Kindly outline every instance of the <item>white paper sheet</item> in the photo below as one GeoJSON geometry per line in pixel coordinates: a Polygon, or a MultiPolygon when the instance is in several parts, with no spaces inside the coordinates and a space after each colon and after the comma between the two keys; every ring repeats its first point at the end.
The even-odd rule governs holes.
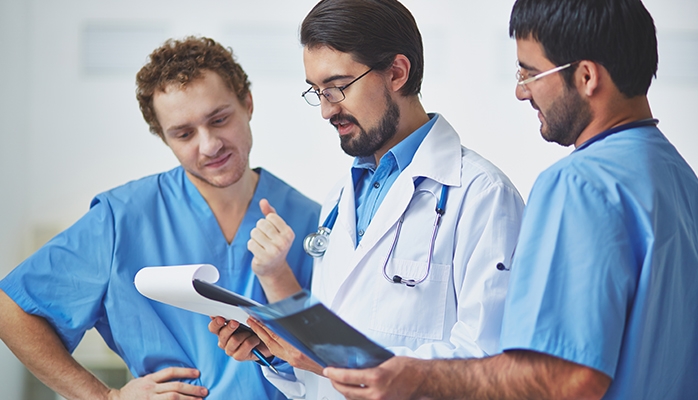
{"type": "Polygon", "coordinates": [[[211,283],[215,283],[219,278],[219,273],[215,266],[208,264],[194,264],[188,265],[145,267],[135,275],[134,284],[139,292],[150,299],[190,311],[210,316],[221,316],[229,320],[235,320],[246,325],[248,314],[240,308],[203,297],[195,290],[192,281],[197,279],[211,283]]]}

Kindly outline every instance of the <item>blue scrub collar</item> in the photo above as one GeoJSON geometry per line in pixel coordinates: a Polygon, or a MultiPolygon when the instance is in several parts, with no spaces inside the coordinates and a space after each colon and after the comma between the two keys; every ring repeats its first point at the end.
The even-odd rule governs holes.
{"type": "Polygon", "coordinates": [[[656,119],[646,119],[632,122],[614,127],[599,134],[593,137],[585,142],[573,151],[576,152],[581,150],[587,147],[593,143],[603,139],[613,134],[626,130],[647,126],[655,126],[660,122],[656,119]]]}

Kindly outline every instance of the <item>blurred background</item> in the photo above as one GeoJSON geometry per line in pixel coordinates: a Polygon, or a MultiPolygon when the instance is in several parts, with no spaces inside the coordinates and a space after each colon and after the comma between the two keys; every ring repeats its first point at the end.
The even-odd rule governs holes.
{"type": "MultiPolygon", "coordinates": [[[[134,77],[150,52],[169,38],[204,34],[231,48],[251,79],[255,110],[251,125],[254,139],[250,165],[264,167],[319,202],[348,168],[352,160],[340,150],[336,131],[320,117],[319,109],[310,107],[298,96],[306,88],[298,30],[300,22],[317,0],[203,0],[195,2],[179,0],[0,0],[0,273],[0,279],[44,242],[76,221],[87,210],[93,195],[135,179],[175,167],[179,163],[159,138],[150,134],[136,103],[134,77]]],[[[428,111],[442,113],[461,135],[462,143],[495,163],[508,175],[526,199],[538,172],[573,150],[542,141],[535,110],[514,98],[515,44],[508,36],[508,19],[513,0],[477,2],[454,0],[403,0],[420,25],[425,47],[425,72],[422,101],[428,111]]],[[[661,128],[695,170],[698,166],[698,134],[690,121],[698,109],[698,5],[695,0],[645,0],[645,5],[653,16],[658,30],[660,61],[658,76],[649,92],[650,103],[661,128]]],[[[7,400],[56,398],[33,379],[0,341],[0,397],[7,400]]],[[[90,333],[77,352],[78,358],[114,386],[129,377],[118,360],[90,333]]]]}

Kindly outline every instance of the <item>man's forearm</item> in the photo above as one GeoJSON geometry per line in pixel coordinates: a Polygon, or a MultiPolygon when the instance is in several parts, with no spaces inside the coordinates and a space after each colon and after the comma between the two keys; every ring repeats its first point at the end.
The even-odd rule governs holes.
{"type": "Polygon", "coordinates": [[[420,361],[425,363],[424,369],[426,376],[419,390],[419,397],[438,399],[519,399],[523,398],[538,399],[600,399],[606,391],[610,383],[610,379],[600,372],[554,357],[529,351],[511,351],[497,356],[480,359],[458,360],[436,360],[420,361]]]}
{"type": "Polygon", "coordinates": [[[65,398],[72,399],[106,399],[109,388],[78,363],[65,348],[55,331],[45,319],[27,314],[0,289],[0,337],[20,361],[42,382],[65,398]]]}
{"type": "Polygon", "coordinates": [[[515,399],[600,399],[610,385],[610,378],[598,371],[551,356],[530,351],[513,351],[487,358],[426,360],[404,357],[394,357],[375,368],[360,370],[326,368],[323,373],[332,380],[334,387],[351,400],[361,400],[378,398],[394,400],[453,399],[496,399],[500,400],[515,399]]]}

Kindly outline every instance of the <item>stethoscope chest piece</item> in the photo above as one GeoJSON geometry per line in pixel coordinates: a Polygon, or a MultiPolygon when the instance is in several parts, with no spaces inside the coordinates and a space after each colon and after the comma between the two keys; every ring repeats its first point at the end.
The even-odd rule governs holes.
{"type": "Polygon", "coordinates": [[[304,249],[307,253],[313,257],[322,257],[328,248],[330,239],[329,235],[332,230],[324,226],[319,227],[317,232],[311,233],[307,235],[304,239],[303,244],[304,249]]]}

